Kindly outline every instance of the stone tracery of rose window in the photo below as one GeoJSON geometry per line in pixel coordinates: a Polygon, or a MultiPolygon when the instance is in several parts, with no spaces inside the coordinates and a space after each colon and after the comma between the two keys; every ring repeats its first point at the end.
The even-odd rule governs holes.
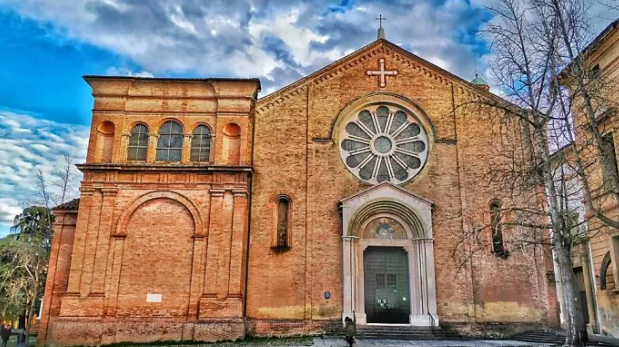
{"type": "Polygon", "coordinates": [[[401,184],[415,177],[426,162],[428,151],[428,140],[426,132],[417,119],[404,109],[393,105],[382,105],[378,104],[362,108],[349,118],[340,137],[340,154],[347,167],[356,177],[370,184],[375,184],[387,181],[396,184],[401,184]]]}

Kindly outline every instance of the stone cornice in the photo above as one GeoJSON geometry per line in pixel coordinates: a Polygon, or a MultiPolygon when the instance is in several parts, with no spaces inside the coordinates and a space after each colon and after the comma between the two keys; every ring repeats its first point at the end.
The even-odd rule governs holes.
{"type": "Polygon", "coordinates": [[[252,174],[253,172],[253,167],[249,166],[210,165],[200,165],[174,164],[138,164],[116,163],[96,164],[90,163],[76,165],[79,170],[83,172],[100,171],[119,171],[142,172],[202,172],[206,173],[211,172],[230,172],[235,173],[246,172],[252,174]]]}

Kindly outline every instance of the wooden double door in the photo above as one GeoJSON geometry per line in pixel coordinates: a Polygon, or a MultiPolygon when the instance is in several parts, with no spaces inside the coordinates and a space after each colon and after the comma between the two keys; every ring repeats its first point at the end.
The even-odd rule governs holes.
{"type": "Polygon", "coordinates": [[[397,247],[368,247],[364,253],[364,276],[365,310],[368,323],[409,324],[410,304],[409,271],[407,254],[403,248],[397,247]]]}

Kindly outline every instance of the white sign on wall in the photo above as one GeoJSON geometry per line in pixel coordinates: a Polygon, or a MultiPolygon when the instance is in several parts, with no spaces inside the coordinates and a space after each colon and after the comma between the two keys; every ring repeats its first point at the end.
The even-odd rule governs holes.
{"type": "Polygon", "coordinates": [[[162,302],[162,294],[148,293],[147,295],[146,302],[158,303],[162,302]]]}

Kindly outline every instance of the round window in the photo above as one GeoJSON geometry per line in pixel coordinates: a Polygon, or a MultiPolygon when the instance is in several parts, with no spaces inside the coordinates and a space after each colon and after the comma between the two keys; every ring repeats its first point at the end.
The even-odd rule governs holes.
{"type": "Polygon", "coordinates": [[[389,181],[395,184],[401,184],[413,178],[421,169],[426,162],[428,150],[428,138],[423,128],[411,113],[401,108],[393,105],[374,105],[363,108],[350,117],[341,133],[340,140],[340,154],[345,164],[354,175],[365,182],[373,184],[389,181]]]}

